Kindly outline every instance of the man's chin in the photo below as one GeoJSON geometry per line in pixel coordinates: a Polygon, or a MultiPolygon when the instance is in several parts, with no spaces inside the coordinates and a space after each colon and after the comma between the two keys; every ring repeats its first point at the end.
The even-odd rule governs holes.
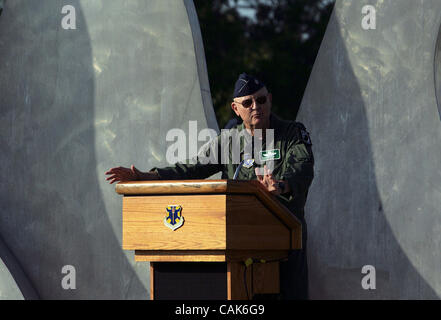
{"type": "Polygon", "coordinates": [[[259,129],[263,129],[265,126],[267,122],[263,117],[261,118],[254,118],[252,122],[252,125],[255,127],[253,128],[259,129]]]}

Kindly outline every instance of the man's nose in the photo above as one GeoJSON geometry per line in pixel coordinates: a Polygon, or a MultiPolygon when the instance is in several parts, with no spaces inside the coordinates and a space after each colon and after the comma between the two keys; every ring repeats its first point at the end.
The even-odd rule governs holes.
{"type": "Polygon", "coordinates": [[[253,98],[251,108],[252,110],[256,109],[261,108],[261,105],[257,103],[258,102],[254,99],[253,98]]]}

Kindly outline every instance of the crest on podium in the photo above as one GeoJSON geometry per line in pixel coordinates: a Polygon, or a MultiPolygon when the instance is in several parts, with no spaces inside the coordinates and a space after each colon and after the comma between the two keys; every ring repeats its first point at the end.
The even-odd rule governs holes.
{"type": "Polygon", "coordinates": [[[179,205],[171,205],[166,208],[167,214],[164,219],[164,225],[174,231],[175,230],[182,226],[184,222],[184,219],[182,215],[182,207],[179,205]]]}

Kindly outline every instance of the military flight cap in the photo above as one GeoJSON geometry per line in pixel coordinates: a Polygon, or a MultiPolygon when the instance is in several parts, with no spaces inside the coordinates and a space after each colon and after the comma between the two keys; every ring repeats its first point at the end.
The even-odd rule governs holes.
{"type": "Polygon", "coordinates": [[[263,83],[254,77],[245,73],[241,73],[243,74],[240,74],[238,80],[236,81],[234,90],[233,97],[234,98],[251,95],[253,94],[260,89],[265,86],[264,83],[263,83]]]}

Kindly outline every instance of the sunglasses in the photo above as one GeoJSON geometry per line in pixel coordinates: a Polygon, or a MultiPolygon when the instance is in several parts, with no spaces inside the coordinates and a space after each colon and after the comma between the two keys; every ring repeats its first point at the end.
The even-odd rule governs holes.
{"type": "MultiPolygon", "coordinates": [[[[249,98],[251,99],[247,99],[241,102],[237,102],[237,103],[242,105],[244,108],[248,108],[252,106],[253,102],[253,98],[249,98]]],[[[266,103],[267,101],[267,97],[266,95],[256,98],[255,101],[256,103],[261,105],[266,103]]]]}

